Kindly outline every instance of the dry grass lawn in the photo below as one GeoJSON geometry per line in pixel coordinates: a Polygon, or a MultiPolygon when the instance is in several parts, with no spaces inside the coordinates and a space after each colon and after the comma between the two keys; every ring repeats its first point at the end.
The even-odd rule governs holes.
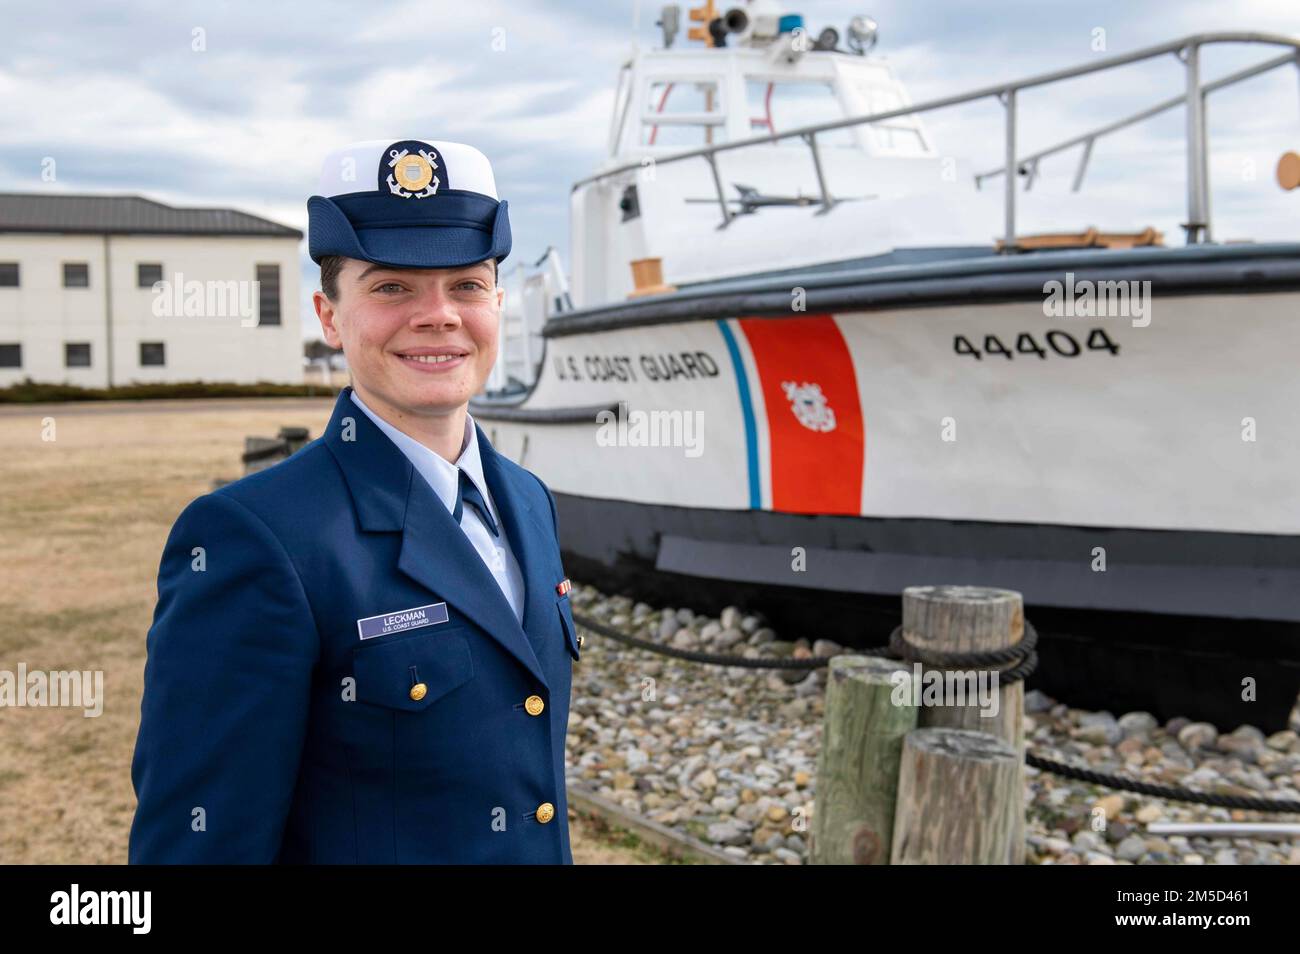
{"type": "MultiPolygon", "coordinates": [[[[138,723],[147,632],[155,603],[158,560],[172,521],[193,497],[209,491],[213,477],[238,478],[245,434],[274,436],[282,425],[302,425],[318,437],[329,417],[333,401],[291,399],[108,403],[91,405],[0,406],[0,620],[0,670],[101,670],[104,674],[103,715],[90,719],[74,708],[0,708],[0,863],[124,863],[135,800],[129,769],[138,723]],[[52,417],[54,440],[42,439],[52,417]]],[[[571,826],[577,863],[646,863],[646,853],[600,837],[586,825],[571,826]]]]}

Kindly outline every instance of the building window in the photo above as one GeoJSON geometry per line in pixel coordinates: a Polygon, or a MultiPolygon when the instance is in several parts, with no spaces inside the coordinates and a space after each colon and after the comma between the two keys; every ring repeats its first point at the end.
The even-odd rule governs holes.
{"type": "Polygon", "coordinates": [[[153,288],[154,284],[163,280],[162,271],[162,265],[157,263],[137,263],[137,285],[141,288],[153,288]]]}
{"type": "Polygon", "coordinates": [[[279,325],[281,321],[280,294],[280,268],[278,264],[260,265],[256,265],[256,278],[259,283],[259,325],[279,325]]]}
{"type": "Polygon", "coordinates": [[[22,366],[21,359],[21,344],[13,343],[0,343],[0,368],[19,368],[22,366]]]}
{"type": "Polygon", "coordinates": [[[80,288],[89,287],[88,263],[63,263],[63,286],[69,288],[80,288]]]}
{"type": "Polygon", "coordinates": [[[91,367],[91,343],[65,343],[65,367],[91,367]]]}
{"type": "Polygon", "coordinates": [[[0,287],[19,287],[19,267],[18,263],[12,262],[0,262],[0,287]]]}
{"type": "Polygon", "coordinates": [[[140,342],[140,366],[165,366],[165,342],[140,342]]]}

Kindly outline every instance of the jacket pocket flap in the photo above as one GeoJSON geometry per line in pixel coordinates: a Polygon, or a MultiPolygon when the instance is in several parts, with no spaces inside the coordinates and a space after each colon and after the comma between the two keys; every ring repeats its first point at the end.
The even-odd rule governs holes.
{"type": "Polygon", "coordinates": [[[473,662],[466,636],[455,632],[437,632],[424,634],[354,649],[354,667],[357,701],[407,711],[421,711],[443,696],[474,678],[473,662]]]}
{"type": "Polygon", "coordinates": [[[564,630],[570,653],[575,660],[580,659],[579,646],[575,625],[572,615],[570,598],[566,595],[558,598],[557,600],[562,626],[564,630]]]}

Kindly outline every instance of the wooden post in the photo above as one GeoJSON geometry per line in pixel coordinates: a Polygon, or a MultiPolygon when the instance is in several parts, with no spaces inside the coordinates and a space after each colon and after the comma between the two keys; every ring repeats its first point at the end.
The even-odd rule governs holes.
{"type": "Polygon", "coordinates": [[[891,855],[892,864],[1007,864],[1011,842],[1019,836],[1015,819],[1023,816],[1020,755],[1006,742],[987,733],[956,729],[917,729],[907,735],[903,745],[891,855]]]}
{"type": "Polygon", "coordinates": [[[310,433],[307,427],[282,426],[279,433],[279,439],[285,443],[288,456],[298,451],[310,441],[310,433]]]}
{"type": "Polygon", "coordinates": [[[283,444],[279,438],[269,438],[250,435],[245,437],[245,450],[242,456],[245,475],[266,469],[283,459],[283,444]]]}
{"type": "MultiPolygon", "coordinates": [[[[944,652],[969,652],[1002,649],[1021,641],[1024,633],[1023,599],[1018,592],[994,588],[963,586],[906,587],[903,594],[903,637],[918,648],[944,652]]],[[[1024,756],[1023,719],[1023,681],[999,685],[997,715],[986,713],[977,699],[967,698],[965,704],[921,705],[917,720],[921,728],[953,728],[988,733],[1007,742],[1018,755],[1016,766],[1017,785],[1014,796],[1015,826],[1006,863],[1024,864],[1023,760],[1024,756]]],[[[979,667],[988,673],[1009,667],[979,667]]],[[[972,667],[969,671],[978,678],[980,672],[972,667]]]]}
{"type": "Polygon", "coordinates": [[[900,706],[893,697],[899,680],[890,678],[903,667],[899,662],[876,657],[840,655],[829,662],[822,740],[818,758],[816,793],[809,846],[810,864],[888,864],[896,809],[897,782],[904,737],[916,727],[917,713],[908,696],[900,706]]]}

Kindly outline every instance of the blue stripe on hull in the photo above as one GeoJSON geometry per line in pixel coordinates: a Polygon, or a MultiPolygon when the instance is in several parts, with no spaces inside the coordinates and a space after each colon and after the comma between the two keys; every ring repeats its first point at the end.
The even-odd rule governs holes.
{"type": "Polygon", "coordinates": [[[738,346],[732,333],[727,324],[727,319],[718,319],[717,323],[726,345],[733,367],[737,383],[745,430],[749,494],[749,507],[754,510],[761,509],[757,439],[755,418],[745,370],[738,346]]]}

